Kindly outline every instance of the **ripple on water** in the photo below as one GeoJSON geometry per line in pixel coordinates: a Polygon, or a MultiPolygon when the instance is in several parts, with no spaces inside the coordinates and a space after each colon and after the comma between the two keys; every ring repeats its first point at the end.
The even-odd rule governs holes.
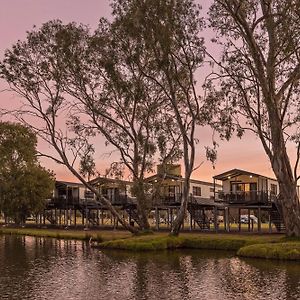
{"type": "Polygon", "coordinates": [[[291,300],[300,298],[300,265],[295,263],[287,263],[259,260],[239,259],[227,253],[208,251],[178,251],[158,253],[146,253],[136,254],[116,251],[102,252],[91,249],[84,243],[79,241],[69,241],[41,238],[13,236],[4,236],[0,241],[0,283],[1,299],[53,299],[57,300],[78,299],[173,299],[190,299],[217,300],[236,299],[240,300],[281,299],[291,300]]]}

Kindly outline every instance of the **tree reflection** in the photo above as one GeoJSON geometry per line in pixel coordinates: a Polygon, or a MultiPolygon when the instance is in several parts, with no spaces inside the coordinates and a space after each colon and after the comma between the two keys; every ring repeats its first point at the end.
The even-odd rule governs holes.
{"type": "Polygon", "coordinates": [[[5,236],[0,239],[0,286],[2,293],[0,297],[10,299],[140,299],[232,299],[298,299],[300,292],[299,264],[250,259],[242,259],[235,257],[232,253],[217,251],[174,251],[135,253],[123,251],[101,251],[90,248],[88,244],[80,241],[70,241],[44,238],[5,236]]]}

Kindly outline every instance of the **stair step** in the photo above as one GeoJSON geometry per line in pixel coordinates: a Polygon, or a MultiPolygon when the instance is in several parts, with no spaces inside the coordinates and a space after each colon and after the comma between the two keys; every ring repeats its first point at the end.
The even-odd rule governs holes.
{"type": "Polygon", "coordinates": [[[201,229],[210,229],[210,224],[208,220],[207,220],[205,215],[202,209],[199,209],[197,205],[193,205],[191,203],[188,207],[188,210],[191,216],[191,217],[197,224],[200,228],[201,229]]]}

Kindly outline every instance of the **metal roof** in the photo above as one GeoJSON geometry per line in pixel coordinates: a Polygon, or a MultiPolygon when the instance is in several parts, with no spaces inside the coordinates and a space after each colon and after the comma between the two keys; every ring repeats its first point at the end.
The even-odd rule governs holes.
{"type": "Polygon", "coordinates": [[[77,187],[84,187],[84,184],[80,183],[71,182],[63,181],[56,181],[55,184],[57,186],[62,186],[77,187]]]}
{"type": "MultiPolygon", "coordinates": [[[[179,176],[167,174],[163,176],[158,174],[156,174],[151,176],[145,179],[149,182],[153,181],[158,178],[161,179],[170,179],[176,181],[183,182],[184,180],[185,179],[181,176],[179,176]]],[[[213,184],[212,182],[208,182],[194,179],[190,179],[190,183],[195,183],[204,185],[213,186],[213,184]]],[[[221,187],[223,186],[219,184],[215,184],[217,185],[216,186],[221,187]]]]}
{"type": "Polygon", "coordinates": [[[276,179],[272,178],[262,175],[244,170],[238,169],[234,169],[227,171],[223,173],[213,176],[214,179],[223,181],[228,179],[231,178],[237,177],[241,175],[247,175],[255,177],[260,177],[273,180],[276,181],[276,179]]]}
{"type": "Polygon", "coordinates": [[[105,177],[100,177],[99,175],[99,177],[92,179],[94,180],[89,181],[89,183],[93,185],[96,184],[100,184],[111,183],[131,185],[133,184],[132,182],[118,179],[109,178],[105,177]]]}

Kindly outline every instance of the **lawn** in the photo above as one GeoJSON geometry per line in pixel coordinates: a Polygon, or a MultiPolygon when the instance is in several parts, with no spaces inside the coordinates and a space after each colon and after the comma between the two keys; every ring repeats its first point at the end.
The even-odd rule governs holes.
{"type": "Polygon", "coordinates": [[[213,233],[185,232],[181,233],[179,237],[170,237],[167,232],[158,232],[151,234],[139,236],[133,236],[129,232],[118,230],[78,230],[56,229],[21,228],[5,227],[0,227],[0,234],[10,234],[23,235],[64,239],[85,240],[91,242],[93,247],[101,249],[118,249],[134,251],[151,251],[179,249],[197,249],[220,250],[226,250],[235,251],[239,256],[260,258],[294,260],[300,260],[300,239],[292,240],[286,239],[283,234],[276,234],[226,233],[213,233]]]}

